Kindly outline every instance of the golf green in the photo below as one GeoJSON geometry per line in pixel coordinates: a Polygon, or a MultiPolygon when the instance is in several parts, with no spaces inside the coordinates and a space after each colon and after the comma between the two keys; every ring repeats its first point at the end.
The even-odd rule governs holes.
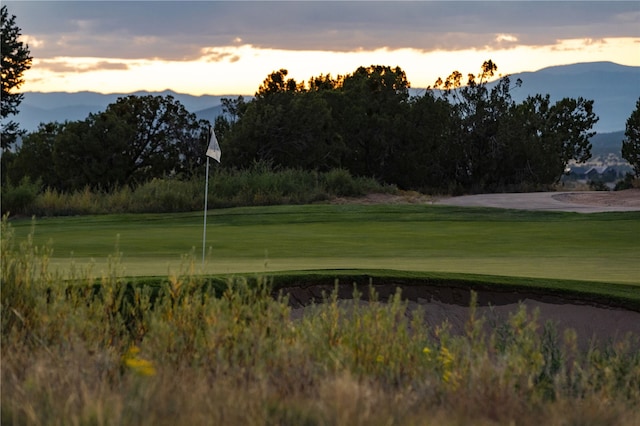
{"type": "Polygon", "coordinates": [[[35,244],[50,244],[53,250],[51,264],[65,273],[71,268],[90,268],[97,277],[106,272],[119,252],[118,273],[130,276],[179,274],[192,270],[196,273],[265,273],[287,270],[330,269],[386,269],[483,274],[523,277],[552,278],[640,284],[640,212],[588,214],[505,210],[484,208],[465,208],[425,205],[319,205],[258,207],[210,210],[207,217],[206,256],[202,263],[203,213],[117,215],[45,218],[11,221],[17,236],[23,239],[33,227],[35,244]]]}

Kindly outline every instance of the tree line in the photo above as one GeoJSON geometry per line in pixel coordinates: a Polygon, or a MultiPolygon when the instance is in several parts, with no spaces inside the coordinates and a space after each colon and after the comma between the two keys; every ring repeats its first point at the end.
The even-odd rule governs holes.
{"type": "MultiPolygon", "coordinates": [[[[420,95],[410,96],[410,82],[401,68],[384,66],[359,67],[354,73],[333,78],[329,75],[320,75],[300,84],[290,77],[285,69],[273,72],[266,78],[251,101],[247,102],[241,97],[223,102],[225,114],[216,119],[216,129],[221,139],[226,165],[233,167],[244,167],[253,161],[267,162],[277,167],[298,167],[317,170],[343,168],[358,176],[372,177],[384,183],[394,184],[403,189],[449,193],[544,189],[558,182],[570,161],[585,162],[592,156],[590,139],[595,133],[592,129],[598,118],[593,110],[594,100],[567,98],[552,102],[548,93],[529,96],[518,104],[512,99],[511,90],[521,86],[522,81],[505,76],[494,81],[498,66],[489,59],[483,63],[478,74],[463,75],[456,70],[444,80],[440,78],[420,95]]],[[[638,175],[640,152],[640,99],[627,122],[622,152],[638,175]]]]}
{"type": "MultiPolygon", "coordinates": [[[[409,94],[410,84],[401,68],[384,66],[359,67],[354,73],[334,78],[329,75],[321,75],[301,84],[289,77],[287,70],[274,71],[265,79],[252,99],[222,99],[224,114],[216,118],[214,125],[223,153],[222,168],[243,169],[259,162],[275,169],[291,168],[321,171],[345,169],[355,176],[372,177],[383,183],[426,192],[456,192],[540,189],[558,182],[570,160],[585,161],[590,158],[592,129],[597,120],[591,100],[567,98],[551,103],[549,95],[530,96],[520,103],[513,101],[510,91],[522,83],[506,76],[490,83],[498,68],[492,61],[486,61],[477,75],[463,76],[457,71],[416,97],[409,94]]],[[[210,123],[196,118],[172,96],[124,96],[99,113],[89,115],[85,120],[61,123],[42,123],[37,131],[26,135],[16,153],[10,153],[3,170],[9,180],[15,181],[25,176],[58,190],[67,191],[89,187],[106,189],[143,183],[153,178],[172,176],[187,178],[202,173],[210,123]]]]}
{"type": "MultiPolygon", "coordinates": [[[[477,75],[463,76],[458,70],[414,97],[409,94],[410,83],[401,67],[373,65],[343,76],[321,75],[300,83],[289,77],[286,68],[269,74],[252,99],[222,99],[224,114],[215,119],[215,128],[223,153],[222,168],[243,169],[262,163],[276,169],[291,168],[318,171],[343,169],[355,176],[372,177],[381,183],[428,192],[456,192],[540,189],[559,181],[570,159],[580,162],[590,159],[592,129],[598,118],[593,111],[593,101],[578,97],[551,102],[549,95],[535,94],[516,104],[510,91],[522,83],[506,76],[492,82],[498,66],[488,59],[477,75]]],[[[154,178],[172,176],[186,179],[201,173],[211,123],[198,119],[171,96],[127,96],[81,121],[42,123],[36,131],[26,135],[8,116],[17,114],[22,95],[15,91],[23,82],[22,74],[30,67],[32,59],[27,45],[19,40],[20,30],[4,5],[2,9],[2,186],[27,179],[61,191],[71,191],[87,187],[104,189],[138,185],[154,178]],[[18,138],[22,137],[22,144],[16,148],[18,138]]],[[[640,171],[640,98],[635,110],[628,119],[622,151],[638,175],[640,171]]]]}
{"type": "Polygon", "coordinates": [[[159,177],[175,176],[188,178],[202,169],[209,130],[209,122],[198,119],[171,96],[131,96],[120,98],[102,112],[89,115],[85,120],[77,121],[42,123],[35,132],[30,133],[23,138],[21,147],[6,161],[8,165],[7,178],[16,183],[26,176],[32,181],[40,181],[44,186],[63,191],[71,191],[86,188],[109,190],[124,186],[135,186],[159,177]]]}
{"type": "Polygon", "coordinates": [[[410,85],[402,69],[383,66],[360,67],[352,74],[333,78],[327,74],[312,78],[307,85],[288,78],[285,69],[273,72],[263,83],[250,103],[241,98],[224,103],[227,114],[216,119],[227,164],[240,167],[252,161],[266,161],[280,167],[299,167],[323,170],[335,167],[347,168],[352,174],[370,176],[402,188],[432,191],[493,191],[525,187],[540,187],[552,184],[560,178],[569,160],[584,161],[590,157],[590,137],[596,133],[590,130],[598,119],[593,110],[593,100],[566,98],[552,104],[549,95],[530,96],[518,105],[511,97],[510,90],[521,82],[512,82],[508,76],[489,84],[498,67],[490,60],[484,63],[478,75],[468,75],[465,83],[460,72],[455,72],[419,96],[409,96],[410,85]]]}

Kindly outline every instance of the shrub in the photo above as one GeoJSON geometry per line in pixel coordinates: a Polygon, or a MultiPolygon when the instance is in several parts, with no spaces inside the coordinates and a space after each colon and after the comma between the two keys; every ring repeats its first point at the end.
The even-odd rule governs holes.
{"type": "Polygon", "coordinates": [[[605,183],[601,181],[590,181],[589,183],[589,187],[591,190],[598,191],[609,191],[609,189],[605,183]]]}
{"type": "Polygon", "coordinates": [[[202,208],[204,193],[204,182],[199,182],[193,179],[184,181],[166,178],[162,179],[154,178],[131,191],[129,205],[129,212],[175,212],[192,211],[202,208]]]}
{"type": "Polygon", "coordinates": [[[1,210],[3,215],[7,213],[18,214],[28,214],[32,209],[40,188],[39,183],[32,182],[28,177],[21,180],[20,184],[13,186],[9,181],[2,185],[1,196],[2,206],[1,210]]]}
{"type": "MultiPolygon", "coordinates": [[[[43,216],[122,213],[154,213],[196,211],[204,207],[205,177],[197,176],[186,180],[172,178],[154,179],[133,187],[126,186],[103,191],[86,188],[67,193],[48,187],[38,195],[38,185],[26,181],[19,187],[4,186],[2,194],[3,212],[9,211],[13,214],[27,214],[43,216]]],[[[373,192],[396,193],[397,187],[382,185],[370,178],[353,178],[347,170],[338,169],[323,173],[298,169],[273,170],[268,163],[258,162],[248,169],[241,170],[215,169],[211,174],[209,184],[208,207],[214,208],[257,205],[302,204],[326,200],[338,196],[358,196],[373,192]]]]}
{"type": "Polygon", "coordinates": [[[640,178],[636,178],[634,174],[630,173],[627,173],[624,178],[616,183],[614,190],[617,191],[635,188],[640,188],[640,178]]]}

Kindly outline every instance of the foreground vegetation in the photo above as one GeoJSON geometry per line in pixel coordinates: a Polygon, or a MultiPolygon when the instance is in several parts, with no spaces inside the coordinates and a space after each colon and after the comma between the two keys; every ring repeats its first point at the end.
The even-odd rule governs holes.
{"type": "Polygon", "coordinates": [[[638,424],[640,393],[640,346],[636,335],[606,344],[602,341],[582,351],[573,332],[559,335],[552,324],[540,324],[535,313],[521,308],[505,323],[492,325],[471,313],[464,334],[454,336],[445,324],[428,328],[419,311],[410,314],[398,293],[386,303],[337,301],[336,294],[326,294],[326,303],[315,306],[300,319],[293,319],[286,299],[272,297],[269,281],[232,278],[219,288],[203,286],[203,278],[187,272],[169,276],[160,288],[123,286],[118,256],[110,258],[110,268],[94,287],[94,278],[79,273],[72,277],[60,277],[48,270],[49,249],[34,245],[31,237],[19,242],[5,220],[2,232],[2,424],[134,424],[138,425],[187,424],[381,424],[638,424]]]}

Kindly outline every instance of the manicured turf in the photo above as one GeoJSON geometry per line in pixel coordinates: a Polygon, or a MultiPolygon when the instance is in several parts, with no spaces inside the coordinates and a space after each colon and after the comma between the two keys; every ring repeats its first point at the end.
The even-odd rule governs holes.
{"type": "MultiPolygon", "coordinates": [[[[197,273],[268,273],[285,270],[358,268],[467,273],[523,277],[535,277],[640,284],[640,212],[591,214],[522,211],[419,205],[306,205],[210,210],[207,221],[207,255],[204,268],[201,263],[203,222],[203,213],[92,216],[36,219],[34,237],[37,244],[51,243],[54,250],[52,264],[66,270],[72,262],[77,265],[94,264],[93,271],[98,276],[106,270],[106,259],[115,253],[117,244],[122,255],[120,273],[124,275],[165,275],[186,270],[192,258],[197,273]]],[[[19,236],[27,235],[31,226],[31,220],[17,220],[11,223],[19,236]]]]}

